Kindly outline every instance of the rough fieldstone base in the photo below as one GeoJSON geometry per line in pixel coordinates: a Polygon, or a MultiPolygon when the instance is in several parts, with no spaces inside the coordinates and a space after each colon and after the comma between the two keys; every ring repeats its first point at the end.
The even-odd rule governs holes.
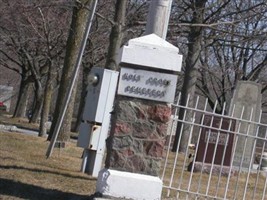
{"type": "Polygon", "coordinates": [[[165,103],[155,102],[118,96],[114,110],[117,112],[113,114],[111,123],[112,125],[110,136],[107,141],[108,153],[106,163],[106,167],[118,170],[144,174],[158,176],[160,171],[161,160],[164,153],[165,140],[169,121],[171,116],[171,108],[165,103]]]}

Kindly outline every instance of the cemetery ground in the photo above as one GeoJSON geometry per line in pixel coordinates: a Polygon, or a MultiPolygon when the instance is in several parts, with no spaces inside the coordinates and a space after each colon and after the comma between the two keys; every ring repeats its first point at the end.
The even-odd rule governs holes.
{"type": "Polygon", "coordinates": [[[194,199],[198,196],[197,200],[198,199],[254,199],[252,200],[261,199],[266,199],[266,188],[267,180],[266,178],[267,172],[253,170],[249,173],[245,171],[240,171],[240,174],[237,168],[231,175],[222,170],[221,174],[219,168],[213,170],[214,174],[209,172],[211,171],[204,169],[201,174],[201,171],[195,172],[188,171],[187,167],[192,159],[188,159],[188,155],[196,152],[190,150],[187,155],[180,153],[176,157],[176,154],[172,152],[169,152],[165,174],[163,179],[164,185],[172,189],[163,188],[163,197],[167,196],[171,199],[194,199]],[[177,189],[183,192],[177,193],[177,189]],[[195,195],[197,194],[202,194],[200,195],[195,195]]]}
{"type": "MultiPolygon", "coordinates": [[[[49,142],[44,138],[13,132],[6,132],[0,131],[0,199],[41,199],[69,199],[73,200],[77,199],[89,199],[89,196],[95,193],[96,179],[86,174],[80,172],[82,149],[76,146],[76,140],[70,140],[64,149],[59,149],[55,148],[51,157],[48,160],[45,155],[49,142]]],[[[265,173],[253,173],[249,174],[248,182],[246,182],[248,173],[243,172],[239,174],[232,175],[228,181],[228,176],[220,176],[216,174],[211,175],[207,173],[194,172],[194,174],[186,170],[190,160],[187,155],[179,153],[177,157],[177,162],[174,168],[175,153],[170,152],[168,158],[164,179],[164,186],[169,185],[170,179],[172,179],[172,188],[178,188],[185,192],[180,192],[179,199],[185,199],[188,193],[188,200],[195,197],[193,193],[200,193],[220,197],[224,197],[226,184],[229,183],[226,198],[231,199],[236,195],[238,199],[243,199],[245,184],[247,192],[250,196],[246,196],[246,199],[252,199],[253,194],[255,199],[260,199],[265,189],[266,180],[265,173]],[[255,186],[258,189],[254,192],[255,186]],[[236,188],[236,184],[238,180],[238,185],[236,188]],[[254,185],[257,181],[257,186],[254,185]]],[[[29,125],[26,120],[22,119],[0,118],[1,123],[11,124],[32,129],[36,129],[38,125],[29,125]]],[[[169,190],[170,194],[168,197],[168,189],[164,188],[163,191],[162,199],[175,200],[178,193],[174,190],[169,190]]],[[[197,199],[210,199],[200,197],[197,199]]]]}
{"type": "MultiPolygon", "coordinates": [[[[13,132],[6,132],[0,131],[0,199],[38,199],[42,200],[49,199],[88,199],[89,196],[95,192],[96,179],[86,174],[80,172],[82,149],[77,147],[75,140],[68,142],[65,149],[55,149],[52,156],[47,159],[45,155],[49,142],[46,141],[46,138],[42,138],[13,132]]],[[[25,127],[28,124],[23,125],[24,119],[13,120],[13,124],[21,125],[25,127]]],[[[6,123],[10,124],[12,123],[11,119],[6,118],[6,123]]],[[[34,125],[30,125],[33,127],[27,127],[34,129],[34,125]]]]}

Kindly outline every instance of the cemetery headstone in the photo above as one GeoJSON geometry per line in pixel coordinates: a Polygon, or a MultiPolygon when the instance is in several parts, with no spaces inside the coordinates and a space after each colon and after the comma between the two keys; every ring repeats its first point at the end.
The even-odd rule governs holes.
{"type": "Polygon", "coordinates": [[[204,124],[205,128],[202,128],[199,145],[197,150],[196,161],[211,164],[227,166],[230,166],[232,155],[232,151],[234,135],[233,132],[235,128],[235,121],[225,118],[207,115],[205,115],[204,124]]]}
{"type": "Polygon", "coordinates": [[[252,136],[256,136],[256,128],[257,128],[255,124],[248,122],[250,121],[255,122],[259,122],[259,114],[261,110],[261,98],[262,100],[261,91],[261,85],[257,83],[249,81],[239,81],[235,90],[230,108],[229,114],[236,118],[240,119],[236,124],[236,131],[243,135],[236,134],[235,137],[236,142],[236,147],[233,151],[234,155],[233,166],[237,167],[241,167],[242,169],[246,169],[250,168],[253,163],[251,160],[254,156],[253,148],[254,140],[252,137],[247,137],[244,135],[252,136]]]}

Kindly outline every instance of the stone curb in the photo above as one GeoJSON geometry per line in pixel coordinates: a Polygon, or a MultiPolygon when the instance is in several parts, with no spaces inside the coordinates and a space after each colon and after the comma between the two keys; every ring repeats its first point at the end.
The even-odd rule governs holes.
{"type": "Polygon", "coordinates": [[[15,126],[11,125],[6,125],[0,124],[0,130],[7,131],[15,132],[19,129],[15,126]]]}
{"type": "Polygon", "coordinates": [[[36,136],[38,135],[38,131],[31,130],[29,129],[19,128],[16,126],[12,125],[8,125],[0,124],[0,129],[1,131],[12,132],[18,132],[29,135],[36,136]]]}

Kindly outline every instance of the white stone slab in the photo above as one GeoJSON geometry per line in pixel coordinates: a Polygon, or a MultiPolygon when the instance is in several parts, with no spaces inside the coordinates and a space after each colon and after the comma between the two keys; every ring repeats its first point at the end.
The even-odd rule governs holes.
{"type": "Polygon", "coordinates": [[[96,191],[101,193],[106,196],[109,196],[117,198],[122,198],[138,200],[161,200],[162,185],[162,181],[157,177],[152,176],[120,171],[108,169],[104,169],[99,172],[96,191]]]}
{"type": "Polygon", "coordinates": [[[127,68],[122,67],[120,73],[119,83],[118,88],[118,94],[126,96],[139,98],[152,100],[157,101],[172,103],[174,100],[176,89],[177,79],[177,75],[162,73],[154,72],[143,70],[127,68]]]}
{"type": "Polygon", "coordinates": [[[181,71],[182,63],[182,55],[178,54],[179,53],[179,49],[173,45],[158,36],[154,34],[144,36],[129,40],[128,45],[123,46],[120,51],[118,58],[118,63],[127,63],[142,66],[153,68],[168,70],[174,71],[176,72],[181,71]]]}

